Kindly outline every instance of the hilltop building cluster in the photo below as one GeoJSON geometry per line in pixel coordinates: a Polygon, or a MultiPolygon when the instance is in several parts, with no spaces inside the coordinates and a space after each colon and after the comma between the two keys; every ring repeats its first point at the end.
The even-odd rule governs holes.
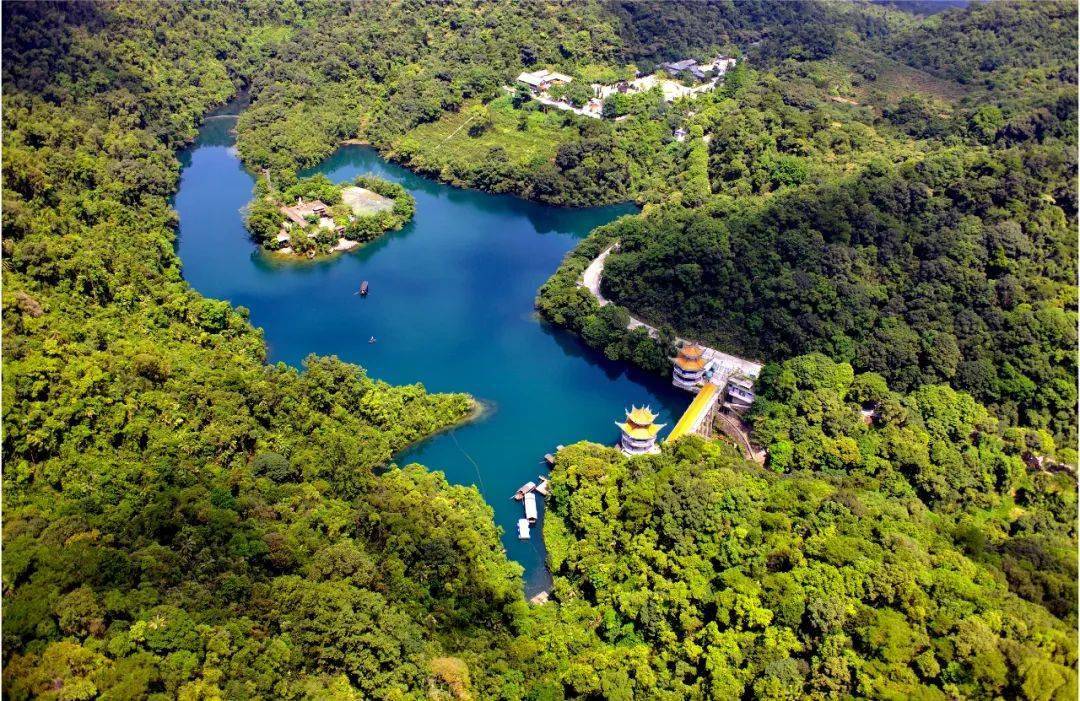
{"type": "MultiPolygon", "coordinates": [[[[749,410],[755,399],[754,382],[762,369],[761,365],[686,341],[672,360],[672,385],[695,394],[695,398],[667,437],[668,441],[693,433],[708,437],[711,433],[713,421],[719,411],[729,411],[726,430],[745,433],[739,426],[740,416],[749,410]]],[[[659,431],[667,424],[656,424],[657,415],[648,407],[633,407],[626,415],[626,421],[617,422],[622,436],[618,446],[628,457],[659,452],[657,441],[659,431]]],[[[738,435],[741,444],[748,445],[748,438],[744,435],[738,435]]]]}
{"type": "Polygon", "coordinates": [[[517,78],[517,83],[529,90],[533,98],[541,103],[561,110],[569,111],[591,118],[602,119],[605,100],[617,94],[632,95],[659,88],[665,102],[672,102],[678,99],[691,97],[714,90],[726,72],[738,63],[733,57],[720,56],[707,63],[701,65],[694,58],[661,64],[659,71],[655,74],[641,75],[632,80],[609,84],[594,83],[590,85],[593,95],[585,105],[576,106],[566,99],[555,98],[551,93],[552,87],[571,84],[573,77],[545,69],[521,73],[517,78]]]}
{"type": "Polygon", "coordinates": [[[697,80],[702,81],[722,76],[737,64],[737,60],[731,57],[719,56],[711,62],[706,64],[700,64],[694,59],[686,59],[674,62],[662,63],[661,68],[673,77],[688,75],[697,80]]]}

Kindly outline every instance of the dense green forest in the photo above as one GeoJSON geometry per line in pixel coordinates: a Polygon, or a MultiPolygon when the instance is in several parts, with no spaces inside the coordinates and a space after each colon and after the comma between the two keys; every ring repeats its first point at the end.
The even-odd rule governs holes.
{"type": "Polygon", "coordinates": [[[619,225],[620,250],[605,266],[604,292],[614,300],[632,302],[635,311],[752,357],[783,358],[814,349],[881,373],[902,390],[939,381],[969,391],[1011,422],[1050,428],[1066,444],[1075,441],[1076,372],[1075,215],[1068,186],[1076,161],[1059,149],[1029,148],[987,153],[950,151],[896,166],[871,166],[854,179],[797,190],[760,203],[661,209],[619,225]]]}
{"type": "MultiPolygon", "coordinates": [[[[367,379],[362,369],[328,358],[309,358],[304,371],[265,364],[265,345],[240,308],[198,296],[182,281],[173,247],[175,219],[166,199],[176,186],[178,166],[173,150],[192,137],[201,114],[232,96],[265,55],[258,37],[273,34],[276,4],[4,4],[3,223],[4,693],[7,698],[144,698],[152,694],[193,698],[401,697],[411,689],[446,686],[430,661],[494,637],[509,625],[522,596],[518,566],[505,560],[489,508],[472,488],[457,487],[417,467],[376,472],[402,447],[463,418],[472,410],[468,396],[427,394],[421,386],[393,387],[367,379]]],[[[447,679],[461,661],[448,660],[447,679]]]]}
{"type": "Polygon", "coordinates": [[[888,5],[826,2],[274,2],[140,3],[3,3],[3,677],[5,698],[987,698],[1070,699],[1077,697],[1076,478],[1056,462],[1076,462],[1076,4],[984,3],[923,17],[888,5]],[[764,468],[742,461],[724,444],[686,437],[657,455],[629,460],[615,450],[583,443],[558,453],[544,531],[554,583],[547,606],[525,604],[519,566],[506,559],[491,512],[477,491],[392,457],[405,446],[468,417],[470,397],[388,385],[335,358],[310,357],[301,369],[266,364],[266,346],[243,309],[197,295],[183,280],[175,251],[177,150],[194,137],[201,116],[242,92],[251,99],[237,126],[240,156],[286,191],[343,138],[360,138],[424,172],[451,182],[576,206],[634,198],[647,206],[586,238],[540,293],[538,308],[611,357],[666,373],[674,330],[769,360],[750,421],[770,459],[764,468]],[[687,104],[638,99],[619,122],[553,114],[500,89],[523,68],[554,66],[582,81],[611,79],[689,54],[703,59],[721,50],[745,57],[716,91],[687,104]],[[600,307],[575,281],[590,259],[618,240],[604,277],[604,293],[664,327],[659,340],[626,331],[626,308],[600,307]]]}
{"type": "MultiPolygon", "coordinates": [[[[565,678],[577,696],[687,698],[1069,698],[1076,693],[1075,552],[1065,551],[1064,591],[1054,593],[1069,610],[1064,622],[1010,590],[996,566],[1011,551],[1035,553],[1039,549],[1010,539],[982,542],[952,517],[927,508],[903,480],[890,479],[883,464],[880,478],[845,479],[807,469],[783,478],[744,463],[731,450],[691,436],[660,456],[627,460],[617,450],[584,444],[559,453],[545,534],[563,617],[592,622],[595,638],[568,644],[553,634],[539,640],[537,666],[552,665],[566,650],[575,655],[565,678]]],[[[1076,517],[1073,483],[1055,492],[1066,500],[1058,527],[1067,532],[1076,517]]],[[[992,514],[983,517],[974,533],[998,535],[992,514]]]]}

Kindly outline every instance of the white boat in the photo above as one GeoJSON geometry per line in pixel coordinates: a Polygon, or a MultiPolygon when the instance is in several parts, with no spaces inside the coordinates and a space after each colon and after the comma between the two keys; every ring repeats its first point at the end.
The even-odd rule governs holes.
{"type": "Polygon", "coordinates": [[[522,540],[530,539],[530,526],[529,522],[526,518],[518,519],[517,525],[518,529],[518,538],[522,540]]]}

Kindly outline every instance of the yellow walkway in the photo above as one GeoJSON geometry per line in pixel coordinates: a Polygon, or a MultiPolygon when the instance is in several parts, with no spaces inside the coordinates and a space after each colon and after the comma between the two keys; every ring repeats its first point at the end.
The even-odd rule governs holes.
{"type": "Polygon", "coordinates": [[[700,424],[701,419],[710,411],[714,403],[719,387],[711,383],[706,383],[679,420],[668,436],[665,442],[671,442],[693,431],[694,427],[700,424]]]}

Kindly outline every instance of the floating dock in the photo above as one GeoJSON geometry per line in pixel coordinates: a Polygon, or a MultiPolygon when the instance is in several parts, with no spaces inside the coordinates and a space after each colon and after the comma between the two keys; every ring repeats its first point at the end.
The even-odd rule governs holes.
{"type": "Polygon", "coordinates": [[[549,495],[550,484],[546,477],[539,477],[540,482],[535,488],[535,492],[540,494],[545,497],[549,495]]]}
{"type": "Polygon", "coordinates": [[[525,518],[520,518],[517,523],[518,533],[518,538],[521,540],[526,540],[531,538],[529,521],[525,518]]]}
{"type": "Polygon", "coordinates": [[[536,496],[534,492],[529,492],[524,495],[524,504],[525,516],[528,523],[532,524],[537,521],[538,515],[536,500],[536,496]]]}

